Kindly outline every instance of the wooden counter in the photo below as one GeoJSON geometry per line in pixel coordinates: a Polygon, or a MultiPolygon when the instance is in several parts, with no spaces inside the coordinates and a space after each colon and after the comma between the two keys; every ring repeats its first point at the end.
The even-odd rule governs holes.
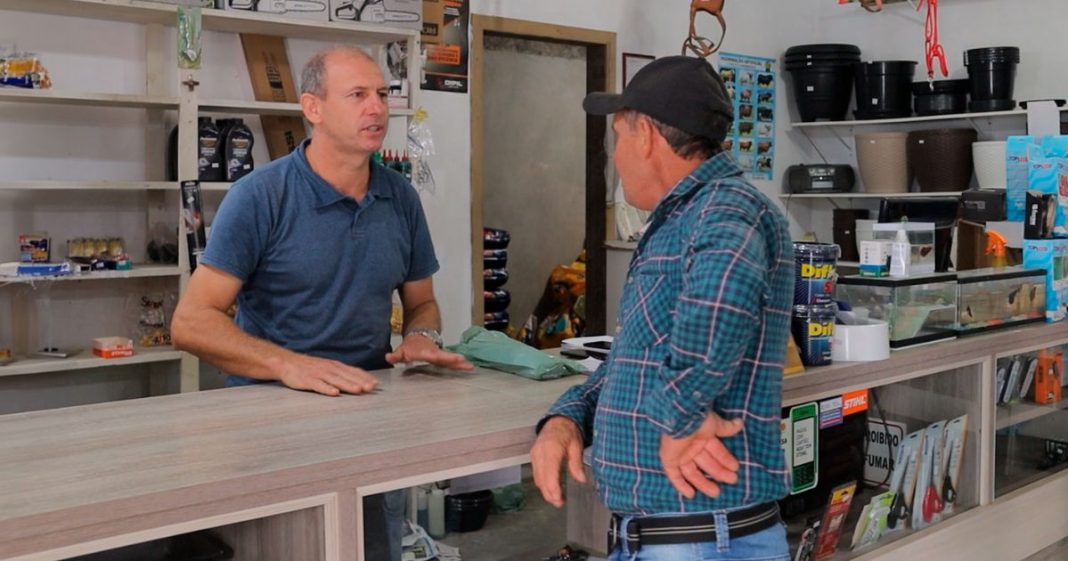
{"type": "MultiPolygon", "coordinates": [[[[526,462],[535,423],[566,388],[585,379],[581,376],[540,383],[486,369],[464,374],[419,367],[377,372],[382,388],[375,395],[329,398],[270,385],[192,393],[0,417],[0,559],[59,559],[204,528],[230,528],[226,537],[244,545],[245,558],[356,560],[360,496],[526,462]],[[286,547],[268,545],[272,536],[286,547]]],[[[897,352],[880,363],[837,364],[786,379],[784,402],[797,403],[857,388],[882,385],[969,365],[985,372],[976,384],[989,380],[988,364],[994,356],[1068,343],[1068,323],[1024,328],[897,352]]],[[[973,527],[998,511],[996,503],[977,508],[884,549],[905,558],[942,533],[964,540],[973,527]]],[[[984,439],[992,440],[992,405],[984,408],[984,439]]],[[[1032,538],[1038,542],[1067,534],[1058,526],[1032,538]]],[[[1045,485],[1066,488],[1068,479],[1053,475],[1045,485]]],[[[1018,495],[1029,498],[1042,489],[1034,486],[1018,495]]]]}

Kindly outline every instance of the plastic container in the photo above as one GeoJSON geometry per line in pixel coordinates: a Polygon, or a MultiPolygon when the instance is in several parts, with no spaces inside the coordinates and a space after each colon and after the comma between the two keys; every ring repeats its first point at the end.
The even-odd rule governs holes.
{"type": "Polygon", "coordinates": [[[978,184],[980,189],[1005,189],[1007,184],[1006,163],[1006,141],[981,141],[972,143],[972,150],[974,169],[978,184]]]}
{"type": "Polygon", "coordinates": [[[835,279],[837,272],[837,261],[840,255],[840,248],[834,244],[794,242],[795,272],[795,294],[794,305],[799,306],[827,305],[833,302],[835,287],[835,279]]]}
{"type": "Polygon", "coordinates": [[[974,168],[972,156],[972,145],[977,139],[977,132],[973,129],[938,129],[932,130],[915,131],[908,134],[908,147],[907,158],[914,172],[921,192],[953,192],[966,190],[970,186],[974,168]]]}
{"type": "Polygon", "coordinates": [[[855,144],[859,170],[865,193],[903,193],[908,192],[912,182],[912,175],[907,156],[907,148],[908,132],[882,132],[855,135],[855,144]]]}
{"type": "Polygon", "coordinates": [[[835,325],[832,343],[832,361],[863,362],[885,360],[890,356],[888,323],[881,321],[874,321],[856,325],[835,325]]]}
{"type": "Polygon", "coordinates": [[[914,108],[916,115],[921,116],[956,114],[967,112],[967,98],[970,88],[970,82],[964,78],[959,80],[943,80],[931,82],[913,82],[911,89],[914,97],[914,108]]]}
{"type": "Polygon", "coordinates": [[[483,265],[484,269],[503,269],[507,266],[508,254],[508,249],[485,249],[483,252],[483,265]]]}
{"type": "Polygon", "coordinates": [[[900,239],[898,234],[903,231],[910,245],[909,269],[912,274],[931,274],[936,272],[936,257],[935,253],[936,235],[935,223],[927,222],[899,222],[895,223],[880,223],[873,225],[873,240],[892,243],[900,239]]]}
{"type": "Polygon", "coordinates": [[[802,362],[805,366],[823,366],[832,363],[832,341],[835,328],[835,322],[837,307],[834,303],[820,306],[794,306],[791,325],[793,338],[798,347],[802,362]]]}
{"type": "Polygon", "coordinates": [[[491,291],[484,291],[484,309],[485,313],[501,312],[507,309],[511,302],[511,295],[509,291],[505,289],[499,289],[491,291]]]}
{"type": "Polygon", "coordinates": [[[507,248],[511,238],[510,234],[507,230],[490,228],[484,228],[483,235],[483,249],[505,249],[507,248]]]}
{"type": "Polygon", "coordinates": [[[446,501],[446,529],[450,532],[466,532],[477,531],[483,527],[494,504],[494,496],[492,491],[485,490],[476,492],[447,496],[446,501]]]}
{"type": "Polygon", "coordinates": [[[495,290],[507,283],[509,276],[506,269],[484,269],[483,274],[484,290],[495,290]]]}
{"type": "Polygon", "coordinates": [[[955,274],[942,274],[910,277],[906,279],[894,279],[883,277],[844,276],[839,279],[837,289],[837,298],[848,303],[857,317],[863,321],[886,321],[889,325],[890,348],[895,349],[956,337],[957,286],[955,274]]]}
{"type": "Polygon", "coordinates": [[[901,118],[910,116],[912,112],[912,99],[911,86],[916,63],[912,61],[871,61],[854,64],[854,73],[857,108],[854,114],[857,119],[901,118]]]}
{"type": "Polygon", "coordinates": [[[836,44],[815,44],[789,47],[784,56],[784,67],[792,77],[794,96],[802,122],[810,122],[820,120],[843,120],[847,113],[852,95],[854,75],[853,64],[860,61],[860,49],[854,45],[836,44]]]}
{"type": "Polygon", "coordinates": [[[1020,52],[1018,47],[985,47],[964,51],[964,64],[968,71],[972,102],[971,111],[994,110],[1002,110],[1010,101],[1015,108],[1013,99],[1016,68],[1020,60],[1020,52]]]}

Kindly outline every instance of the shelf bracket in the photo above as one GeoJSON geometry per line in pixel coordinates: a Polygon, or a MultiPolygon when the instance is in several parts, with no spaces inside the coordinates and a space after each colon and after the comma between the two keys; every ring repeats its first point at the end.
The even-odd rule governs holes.
{"type": "Polygon", "coordinates": [[[811,147],[815,150],[824,164],[830,164],[826,158],[818,147],[816,143],[812,140],[807,130],[802,128],[801,130],[803,135],[808,142],[811,147]]]}

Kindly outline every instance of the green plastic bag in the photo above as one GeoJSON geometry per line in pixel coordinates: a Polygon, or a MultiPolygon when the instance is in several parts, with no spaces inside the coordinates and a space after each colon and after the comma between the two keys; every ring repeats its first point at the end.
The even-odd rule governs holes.
{"type": "Polygon", "coordinates": [[[478,366],[503,371],[536,380],[548,380],[585,372],[584,368],[574,361],[554,357],[510,338],[502,332],[489,331],[475,325],[464,332],[460,343],[447,349],[463,355],[472,363],[478,366]]]}

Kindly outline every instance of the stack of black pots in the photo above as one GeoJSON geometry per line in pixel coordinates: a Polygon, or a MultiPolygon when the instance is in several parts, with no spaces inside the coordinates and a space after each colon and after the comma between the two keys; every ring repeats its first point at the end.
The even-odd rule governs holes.
{"type": "Polygon", "coordinates": [[[857,109],[854,113],[856,119],[884,119],[909,117],[912,113],[912,95],[911,86],[916,64],[914,61],[873,61],[854,64],[857,109]]]}
{"type": "Polygon", "coordinates": [[[790,47],[785,53],[784,68],[792,74],[793,88],[802,122],[811,122],[819,120],[843,120],[847,114],[853,89],[854,73],[854,64],[860,61],[860,48],[854,45],[840,44],[815,44],[790,47]]]}
{"type": "Polygon", "coordinates": [[[508,308],[511,302],[511,293],[506,289],[502,288],[509,278],[507,268],[508,252],[507,248],[510,241],[510,235],[507,230],[490,228],[484,228],[483,246],[484,284],[484,326],[487,330],[496,331],[507,331],[510,323],[508,308]]]}
{"type": "Polygon", "coordinates": [[[956,80],[920,81],[912,83],[912,92],[914,96],[914,107],[916,115],[921,116],[956,114],[965,113],[968,109],[967,100],[970,89],[970,82],[966,78],[956,80]]]}
{"type": "Polygon", "coordinates": [[[964,63],[969,75],[971,99],[968,109],[973,112],[1000,111],[1013,110],[1016,106],[1016,102],[1013,98],[1014,83],[1016,72],[1016,67],[1020,60],[1020,52],[1018,47],[986,47],[964,51],[964,63]]]}

